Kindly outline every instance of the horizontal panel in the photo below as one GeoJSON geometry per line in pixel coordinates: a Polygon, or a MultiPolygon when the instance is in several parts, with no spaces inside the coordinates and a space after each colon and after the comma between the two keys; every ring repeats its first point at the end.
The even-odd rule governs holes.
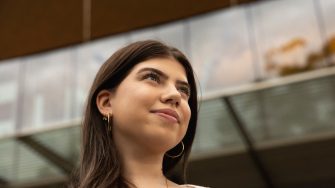
{"type": "Polygon", "coordinates": [[[2,59],[34,53],[56,48],[75,43],[78,43],[82,41],[82,0],[73,0],[69,1],[65,0],[36,0],[32,1],[20,0],[1,0],[0,3],[0,59],[2,59]]]}

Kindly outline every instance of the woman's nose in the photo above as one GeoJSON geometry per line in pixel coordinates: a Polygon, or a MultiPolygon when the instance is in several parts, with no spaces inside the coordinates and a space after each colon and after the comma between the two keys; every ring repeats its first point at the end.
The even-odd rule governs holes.
{"type": "Polygon", "coordinates": [[[165,103],[169,103],[173,105],[179,106],[181,99],[181,95],[180,93],[174,85],[172,86],[170,86],[166,87],[166,88],[161,97],[162,102],[165,103]]]}

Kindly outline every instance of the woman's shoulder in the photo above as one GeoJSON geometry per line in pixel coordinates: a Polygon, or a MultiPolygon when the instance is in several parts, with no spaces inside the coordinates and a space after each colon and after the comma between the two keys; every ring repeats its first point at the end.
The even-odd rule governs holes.
{"type": "Polygon", "coordinates": [[[181,186],[184,188],[210,188],[208,187],[199,186],[197,185],[186,184],[181,186]]]}

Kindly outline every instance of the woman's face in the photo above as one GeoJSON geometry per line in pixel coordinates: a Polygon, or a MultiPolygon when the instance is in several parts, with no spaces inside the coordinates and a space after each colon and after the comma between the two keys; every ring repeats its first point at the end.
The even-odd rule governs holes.
{"type": "Polygon", "coordinates": [[[113,136],[117,145],[127,147],[132,146],[145,148],[157,152],[164,152],[172,148],[180,142],[186,133],[188,126],[191,114],[190,108],[188,102],[190,91],[185,70],[181,64],[174,59],[166,58],[155,58],[137,64],[111,95],[110,100],[112,119],[113,117],[113,136]]]}

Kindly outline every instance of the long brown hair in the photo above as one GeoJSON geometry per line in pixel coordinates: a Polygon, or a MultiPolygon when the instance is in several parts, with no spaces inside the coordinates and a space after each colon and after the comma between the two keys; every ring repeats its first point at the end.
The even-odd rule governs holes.
{"type": "MultiPolygon", "coordinates": [[[[171,158],[164,155],[163,164],[163,173],[165,174],[171,171],[176,165],[180,163],[183,175],[182,179],[185,184],[186,163],[188,159],[195,134],[198,114],[197,91],[193,70],[190,63],[183,53],[177,49],[166,45],[160,42],[151,40],[137,42],[130,44],[114,53],[102,66],[98,72],[89,93],[86,106],[82,128],[82,146],[80,166],[76,174],[71,183],[71,187],[90,188],[106,187],[119,188],[130,188],[132,184],[122,177],[122,168],[118,151],[108,130],[102,116],[97,107],[96,102],[97,94],[102,90],[106,89],[111,90],[116,88],[129,73],[135,65],[143,61],[158,57],[167,58],[173,58],[182,64],[186,72],[187,78],[191,88],[191,94],[188,102],[191,110],[191,116],[188,128],[186,134],[182,140],[185,147],[183,155],[177,158],[171,158]]],[[[172,155],[181,151],[178,145],[167,152],[172,155]]]]}

